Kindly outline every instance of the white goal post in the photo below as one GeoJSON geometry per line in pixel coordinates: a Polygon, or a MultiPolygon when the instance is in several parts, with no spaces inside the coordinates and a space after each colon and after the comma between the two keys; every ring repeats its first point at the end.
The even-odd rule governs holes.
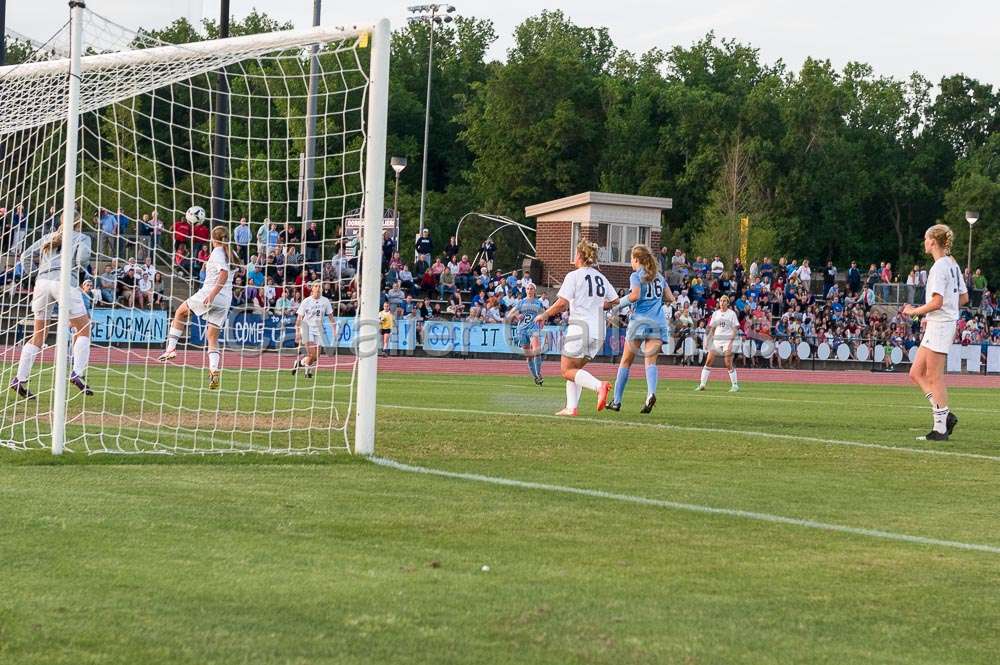
{"type": "MultiPolygon", "coordinates": [[[[357,62],[367,61],[367,72],[360,66],[348,74],[357,74],[364,79],[363,85],[352,89],[342,73],[344,89],[363,97],[363,101],[355,106],[348,105],[349,92],[327,92],[328,98],[343,102],[343,108],[329,111],[329,103],[316,112],[312,83],[308,83],[310,103],[304,118],[292,110],[293,102],[298,103],[304,95],[300,92],[287,92],[288,118],[263,117],[268,139],[272,141],[270,124],[277,122],[290,133],[291,126],[297,131],[326,110],[337,115],[329,120],[324,138],[338,137],[346,147],[349,141],[363,141],[362,147],[356,149],[357,167],[353,161],[355,148],[340,147],[324,157],[331,163],[342,162],[343,170],[338,173],[326,170],[316,176],[326,182],[341,181],[339,193],[327,195],[329,199],[345,208],[350,196],[359,196],[364,218],[363,240],[358,273],[351,292],[355,293],[358,306],[354,321],[355,331],[349,365],[333,364],[335,374],[338,367],[350,366],[350,370],[333,379],[332,392],[345,373],[348,377],[351,393],[347,401],[346,414],[326,402],[326,396],[315,388],[307,388],[311,406],[318,408],[330,407],[338,415],[329,417],[330,429],[347,434],[352,420],[354,450],[355,454],[370,455],[374,454],[377,367],[378,359],[378,318],[381,270],[381,230],[386,169],[386,144],[388,105],[388,87],[391,28],[388,20],[383,19],[374,24],[350,27],[318,27],[172,45],[144,43],[142,47],[84,56],[88,46],[84,23],[91,16],[82,2],[70,2],[70,58],[41,59],[23,64],[0,67],[0,99],[5,110],[0,117],[0,148],[21,144],[34,147],[22,148],[20,154],[35,153],[16,162],[10,154],[0,166],[7,174],[0,172],[0,208],[9,192],[18,191],[18,196],[38,208],[40,203],[30,203],[32,196],[43,202],[45,211],[59,198],[62,208],[52,216],[58,219],[62,234],[62,248],[75,248],[74,225],[79,223],[77,218],[94,209],[103,210],[108,207],[99,197],[95,200],[89,190],[81,192],[81,180],[92,176],[84,172],[94,158],[84,143],[98,141],[97,153],[101,152],[104,141],[112,141],[101,133],[100,123],[94,123],[98,139],[88,138],[86,125],[80,121],[83,115],[118,105],[135,115],[120,124],[133,134],[125,134],[138,145],[137,136],[152,144],[151,151],[171,151],[173,146],[157,146],[153,128],[146,137],[134,128],[136,116],[153,126],[152,110],[147,118],[138,115],[136,99],[171,85],[197,79],[244,63],[278,58],[274,54],[294,54],[275,66],[280,74],[285,71],[287,62],[293,62],[296,76],[295,85],[306,79],[299,75],[301,61],[307,62],[303,70],[309,70],[309,59],[318,59],[316,45],[349,45],[330,49],[337,54],[350,51],[357,62]],[[38,155],[42,149],[62,148],[62,178],[56,177],[51,158],[44,165],[38,155]],[[357,119],[361,125],[353,135],[347,128],[350,119],[357,119]],[[353,180],[360,180],[359,192],[351,189],[353,180]],[[18,173],[25,175],[20,182],[10,182],[18,173]],[[360,57],[356,52],[366,49],[368,58],[360,57]],[[6,160],[16,167],[9,169],[6,160]]],[[[121,404],[112,404],[107,398],[95,409],[92,402],[80,407],[74,421],[81,430],[74,440],[84,440],[83,448],[89,452],[244,452],[248,450],[262,450],[266,452],[320,452],[333,447],[313,444],[312,436],[324,427],[323,420],[310,414],[305,428],[310,430],[309,444],[300,450],[290,444],[286,447],[275,444],[267,433],[263,435],[239,428],[237,424],[220,425],[220,413],[216,413],[212,433],[201,427],[204,411],[214,409],[219,412],[228,407],[221,401],[206,407],[206,400],[199,396],[194,407],[180,400],[175,407],[158,406],[158,421],[149,414],[130,419],[130,411],[136,408],[124,399],[121,404]],[[144,428],[168,427],[175,443],[183,434],[185,416],[194,417],[193,438],[204,436],[204,441],[195,440],[191,446],[170,444],[158,432],[148,447],[136,444],[122,447],[121,438],[140,437],[135,432],[144,428]],[[108,422],[117,428],[114,443],[106,443],[103,432],[88,434],[87,428],[94,424],[102,428],[108,422]],[[227,443],[211,443],[220,430],[228,436],[227,443]],[[93,444],[85,440],[89,436],[100,437],[100,444],[93,444]],[[170,408],[176,408],[177,413],[166,419],[165,414],[170,408]],[[254,443],[264,437],[265,445],[254,443]]],[[[67,446],[67,410],[71,357],[66,351],[71,345],[71,295],[75,296],[73,276],[77,268],[72,251],[62,251],[60,257],[58,312],[55,348],[47,347],[38,353],[54,366],[51,389],[34,404],[45,404],[49,409],[39,406],[32,413],[24,400],[14,403],[8,392],[6,401],[0,404],[0,439],[11,448],[31,447],[31,441],[19,441],[15,432],[24,432],[24,438],[42,443],[46,433],[51,434],[51,452],[59,456],[67,446]],[[43,432],[37,424],[42,421],[52,422],[50,432],[43,432]],[[36,421],[29,436],[28,423],[36,421]]],[[[263,156],[256,156],[248,146],[245,162],[249,165],[243,178],[247,193],[241,202],[247,207],[262,206],[266,213],[270,202],[265,198],[274,186],[291,200],[290,190],[300,187],[303,180],[302,174],[292,174],[287,164],[291,159],[282,158],[280,166],[288,173],[287,178],[271,182],[268,170],[264,177],[267,182],[254,181],[253,171],[254,161],[263,162],[266,169],[274,167],[265,147],[263,156]],[[265,194],[255,194],[261,187],[265,194]]],[[[4,325],[4,364],[12,371],[11,360],[17,357],[9,354],[18,344],[12,344],[9,339],[24,341],[30,317],[23,290],[17,298],[5,289],[0,307],[12,311],[2,313],[15,321],[4,325]]],[[[110,359],[106,370],[109,377],[119,373],[123,384],[152,376],[160,366],[150,362],[149,352],[140,353],[130,342],[123,352],[125,360],[114,366],[132,364],[141,373],[137,379],[126,376],[131,369],[115,370],[110,359]]],[[[139,175],[141,156],[138,147],[133,150],[135,169],[134,177],[136,182],[134,200],[148,202],[138,194],[140,186],[170,192],[173,212],[178,211],[185,189],[173,182],[165,185],[158,181],[150,184],[146,175],[139,175]]],[[[300,400],[298,394],[278,385],[263,408],[258,394],[253,395],[254,408],[267,410],[273,423],[282,410],[280,399],[287,394],[289,400],[300,400]]],[[[241,373],[255,368],[261,372],[285,372],[259,361],[254,367],[248,362],[240,366],[241,373]]],[[[257,76],[269,86],[273,84],[274,75],[254,69],[247,76],[257,76]]],[[[292,416],[283,426],[283,434],[293,435],[299,422],[292,416]]],[[[160,381],[160,395],[167,394],[173,385],[173,379],[165,376],[160,381]]],[[[246,117],[240,117],[248,126],[260,120],[248,111],[246,117]]],[[[238,404],[242,398],[237,387],[227,404],[238,404]]],[[[272,390],[261,380],[253,385],[252,391],[272,390]]],[[[336,213],[320,218],[332,224],[342,220],[336,213]]],[[[192,92],[205,92],[210,99],[213,91],[190,84],[192,92]]],[[[190,193],[195,196],[195,177],[201,174],[190,173],[190,193]]],[[[10,258],[4,258],[4,269],[20,248],[10,247],[10,258]]],[[[295,141],[311,141],[309,133],[294,135],[295,141]]],[[[232,226],[237,223],[234,218],[210,221],[232,226]]],[[[107,263],[117,265],[118,255],[106,256],[107,263]]],[[[172,117],[165,121],[171,131],[175,130],[172,117]]],[[[252,106],[253,98],[248,89],[245,101],[252,106]]],[[[109,358],[122,349],[107,348],[109,358]]],[[[189,131],[193,137],[197,132],[192,119],[189,131]]],[[[289,133],[287,141],[290,154],[293,135],[289,133]]],[[[93,185],[100,194],[104,182],[93,185]]],[[[171,95],[169,109],[174,110],[174,100],[171,95]]],[[[325,264],[327,258],[322,255],[318,264],[325,264]]],[[[249,147],[252,138],[248,135],[245,140],[249,147]]],[[[98,159],[111,160],[99,153],[98,159]]],[[[113,128],[116,137],[119,128],[117,124],[113,128]]],[[[269,147],[274,144],[265,140],[264,145],[269,147]]],[[[325,116],[320,115],[320,123],[324,124],[325,116]]],[[[112,307],[125,309],[116,302],[112,307]]],[[[183,302],[183,296],[175,296],[178,301],[183,302]]],[[[162,205],[162,197],[155,200],[162,205]]],[[[305,243],[303,220],[303,248],[305,243]]],[[[18,262],[17,269],[24,269],[18,262]]]]}

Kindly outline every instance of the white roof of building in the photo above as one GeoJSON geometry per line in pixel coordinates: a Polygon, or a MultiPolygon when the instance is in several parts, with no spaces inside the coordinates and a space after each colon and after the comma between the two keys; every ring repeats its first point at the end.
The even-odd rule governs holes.
{"type": "Polygon", "coordinates": [[[586,205],[594,205],[619,206],[637,208],[650,208],[662,211],[672,209],[672,199],[666,198],[599,192],[585,192],[579,194],[529,206],[525,208],[525,216],[534,217],[586,205]]]}

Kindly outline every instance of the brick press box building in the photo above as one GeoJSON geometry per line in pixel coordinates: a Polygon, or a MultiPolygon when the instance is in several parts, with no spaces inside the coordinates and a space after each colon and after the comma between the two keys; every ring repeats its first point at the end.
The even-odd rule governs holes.
{"type": "Polygon", "coordinates": [[[626,288],[631,270],[629,253],[634,244],[645,243],[656,253],[660,251],[662,211],[672,209],[672,199],[600,192],[586,192],[579,194],[530,206],[525,209],[525,217],[536,217],[536,248],[538,257],[542,263],[542,285],[557,286],[573,268],[575,247],[581,238],[597,243],[599,248],[599,269],[619,288],[626,288]]]}

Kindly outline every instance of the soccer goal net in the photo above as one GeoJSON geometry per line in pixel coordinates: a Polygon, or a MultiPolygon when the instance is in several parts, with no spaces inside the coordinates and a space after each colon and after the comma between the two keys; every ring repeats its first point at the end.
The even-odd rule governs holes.
{"type": "Polygon", "coordinates": [[[0,444],[13,448],[123,453],[316,452],[350,449],[352,437],[359,452],[370,453],[374,442],[375,335],[366,347],[363,322],[377,318],[384,178],[389,24],[289,30],[210,40],[195,32],[135,33],[71,2],[70,20],[57,35],[0,72],[0,361],[6,383],[0,401],[0,444]]]}

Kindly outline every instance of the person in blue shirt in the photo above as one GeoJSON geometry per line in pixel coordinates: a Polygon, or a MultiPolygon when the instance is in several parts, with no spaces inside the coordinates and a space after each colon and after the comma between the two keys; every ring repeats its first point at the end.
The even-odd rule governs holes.
{"type": "Polygon", "coordinates": [[[118,217],[106,209],[102,209],[99,220],[100,232],[100,239],[99,248],[106,249],[108,257],[113,257],[117,256],[118,217]]]}
{"type": "Polygon", "coordinates": [[[507,317],[508,323],[516,321],[516,325],[513,332],[514,343],[523,350],[527,360],[528,367],[536,385],[543,386],[543,380],[541,368],[543,355],[541,345],[542,326],[535,322],[536,317],[545,310],[541,302],[536,295],[536,288],[534,284],[529,284],[526,288],[527,295],[515,306],[510,309],[507,317]]]}
{"type": "Polygon", "coordinates": [[[657,359],[663,343],[668,340],[669,330],[663,301],[674,302],[674,297],[665,278],[659,272],[656,259],[648,246],[640,244],[633,247],[631,254],[631,264],[634,271],[630,277],[630,292],[621,300],[625,305],[631,304],[632,310],[626,334],[626,341],[614,386],[614,399],[606,407],[619,412],[632,361],[639,352],[644,357],[647,388],[647,398],[639,413],[649,414],[656,402],[656,393],[658,377],[657,359]]]}

